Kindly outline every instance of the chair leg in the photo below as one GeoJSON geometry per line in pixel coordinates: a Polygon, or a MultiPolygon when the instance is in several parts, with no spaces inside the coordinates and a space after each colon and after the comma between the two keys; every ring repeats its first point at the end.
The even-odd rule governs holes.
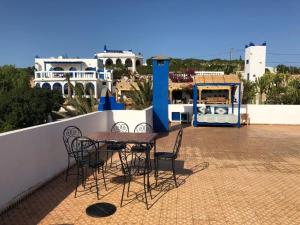
{"type": "Polygon", "coordinates": [[[129,176],[129,179],[127,189],[127,197],[129,197],[130,186],[131,180],[131,176],[129,176]]]}
{"type": "Polygon", "coordinates": [[[83,167],[81,167],[81,181],[82,185],[84,188],[85,190],[85,171],[83,167]]]}
{"type": "Polygon", "coordinates": [[[95,169],[93,169],[94,178],[96,183],[96,186],[97,198],[99,201],[99,192],[98,181],[97,172],[97,168],[95,169]]]}
{"type": "Polygon", "coordinates": [[[176,160],[172,159],[172,164],[173,176],[173,180],[174,178],[176,189],[178,187],[176,178],[175,167],[175,161],[176,160]]]}
{"type": "Polygon", "coordinates": [[[102,169],[102,174],[104,182],[105,190],[107,191],[108,190],[107,187],[105,177],[104,170],[104,166],[103,165],[101,171],[102,169]]]}
{"type": "Polygon", "coordinates": [[[79,167],[77,164],[77,175],[76,184],[75,195],[75,199],[77,195],[77,190],[79,183],[79,167]]]}
{"type": "Polygon", "coordinates": [[[148,211],[148,206],[147,193],[148,185],[146,179],[146,164],[144,167],[143,179],[144,183],[144,190],[145,200],[146,208],[148,211]]]}
{"type": "Polygon", "coordinates": [[[107,169],[108,154],[109,155],[108,151],[106,151],[106,155],[105,168],[105,173],[107,169]]]}
{"type": "Polygon", "coordinates": [[[110,164],[110,168],[112,168],[112,161],[113,155],[113,151],[111,151],[111,155],[110,164]]]}
{"type": "Polygon", "coordinates": [[[157,188],[158,174],[159,165],[158,162],[158,158],[154,158],[155,164],[154,162],[155,166],[155,185],[157,188]]]}
{"type": "Polygon", "coordinates": [[[68,164],[66,172],[65,181],[67,182],[69,174],[70,164],[70,158],[68,155],[68,164]]]}
{"type": "Polygon", "coordinates": [[[121,201],[120,205],[122,208],[123,204],[122,206],[124,196],[126,181],[126,177],[124,174],[123,179],[124,179],[123,183],[123,187],[121,201]]]}

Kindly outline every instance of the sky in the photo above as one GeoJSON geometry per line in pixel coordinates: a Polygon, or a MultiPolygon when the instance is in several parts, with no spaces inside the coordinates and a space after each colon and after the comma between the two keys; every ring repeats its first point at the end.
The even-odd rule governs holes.
{"type": "Polygon", "coordinates": [[[92,58],[95,53],[103,51],[103,45],[107,45],[108,49],[131,50],[143,53],[145,59],[155,55],[165,55],[178,58],[200,58],[205,59],[220,58],[229,59],[229,53],[232,48],[232,58],[244,57],[244,46],[251,41],[257,44],[267,41],[267,64],[272,66],[282,63],[288,65],[300,66],[300,0],[254,0],[250,1],[240,0],[120,0],[87,0],[83,1],[73,0],[0,0],[0,65],[13,64],[19,67],[33,66],[35,56],[46,57],[65,55],[71,57],[92,58]]]}

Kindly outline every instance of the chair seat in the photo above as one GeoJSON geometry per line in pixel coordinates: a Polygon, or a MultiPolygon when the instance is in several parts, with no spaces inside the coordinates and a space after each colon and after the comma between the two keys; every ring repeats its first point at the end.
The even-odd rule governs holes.
{"type": "Polygon", "coordinates": [[[112,143],[114,144],[109,144],[107,145],[107,149],[110,150],[114,151],[115,150],[116,151],[121,150],[125,148],[126,148],[126,144],[124,143],[112,143]]]}
{"type": "Polygon", "coordinates": [[[159,159],[168,160],[175,159],[176,156],[175,155],[173,152],[156,152],[154,155],[154,157],[159,159]]]}
{"type": "Polygon", "coordinates": [[[134,145],[131,147],[131,151],[133,152],[140,153],[144,152],[149,148],[145,145],[144,145],[138,144],[140,145],[134,145]]]}
{"type": "Polygon", "coordinates": [[[89,167],[93,168],[97,168],[102,166],[106,163],[102,160],[90,160],[88,163],[89,167]]]}

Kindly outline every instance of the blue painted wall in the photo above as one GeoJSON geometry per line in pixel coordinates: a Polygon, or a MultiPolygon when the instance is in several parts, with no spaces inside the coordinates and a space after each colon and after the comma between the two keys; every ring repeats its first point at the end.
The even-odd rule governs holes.
{"type": "Polygon", "coordinates": [[[113,110],[124,110],[125,108],[124,104],[116,102],[116,100],[114,96],[107,96],[105,97],[100,97],[98,108],[98,111],[113,110]]]}
{"type": "Polygon", "coordinates": [[[120,103],[116,102],[116,100],[115,96],[112,95],[108,89],[109,88],[103,88],[101,92],[101,95],[98,106],[98,111],[113,110],[121,110],[125,109],[125,105],[122,103],[120,103]]]}
{"type": "Polygon", "coordinates": [[[158,59],[154,58],[153,61],[153,127],[155,132],[166,132],[169,130],[168,109],[168,86],[169,64],[169,59],[158,59]]]}

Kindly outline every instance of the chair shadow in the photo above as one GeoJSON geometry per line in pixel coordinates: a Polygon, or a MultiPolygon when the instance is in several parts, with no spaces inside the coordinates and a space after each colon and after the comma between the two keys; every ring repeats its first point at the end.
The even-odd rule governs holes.
{"type": "MultiPolygon", "coordinates": [[[[149,210],[155,204],[166,194],[170,191],[176,188],[174,179],[173,179],[171,170],[166,168],[166,164],[163,168],[163,172],[159,174],[158,178],[157,185],[153,184],[154,188],[153,189],[158,191],[158,193],[151,199],[158,198],[149,206],[149,210]]],[[[209,167],[209,162],[203,162],[194,166],[190,168],[185,168],[184,169],[183,164],[184,161],[177,160],[179,161],[175,161],[176,172],[177,188],[178,188],[186,183],[186,181],[189,177],[206,169],[209,167]],[[180,164],[182,167],[177,168],[180,164]]],[[[161,167],[158,169],[161,170],[161,167]]]]}
{"type": "MultiPolygon", "coordinates": [[[[175,183],[170,169],[166,164],[162,168],[158,168],[163,171],[159,173],[159,178],[156,186],[155,182],[150,185],[151,191],[147,193],[150,195],[150,199],[148,199],[148,209],[150,209],[165,195],[170,191],[176,188],[175,183]]],[[[206,169],[210,166],[208,162],[203,162],[194,166],[190,168],[183,168],[184,161],[179,160],[175,162],[176,166],[176,172],[177,184],[178,188],[186,183],[186,181],[189,177],[206,169]]],[[[123,207],[132,203],[136,200],[145,204],[144,188],[137,191],[129,191],[130,194],[123,200],[123,207]],[[132,197],[129,200],[128,197],[132,197]]],[[[139,179],[134,179],[131,183],[137,183],[143,186],[143,182],[138,182],[139,179]]],[[[124,180],[119,179],[122,183],[124,180]]],[[[153,165],[154,161],[152,164],[153,165]]]]}

